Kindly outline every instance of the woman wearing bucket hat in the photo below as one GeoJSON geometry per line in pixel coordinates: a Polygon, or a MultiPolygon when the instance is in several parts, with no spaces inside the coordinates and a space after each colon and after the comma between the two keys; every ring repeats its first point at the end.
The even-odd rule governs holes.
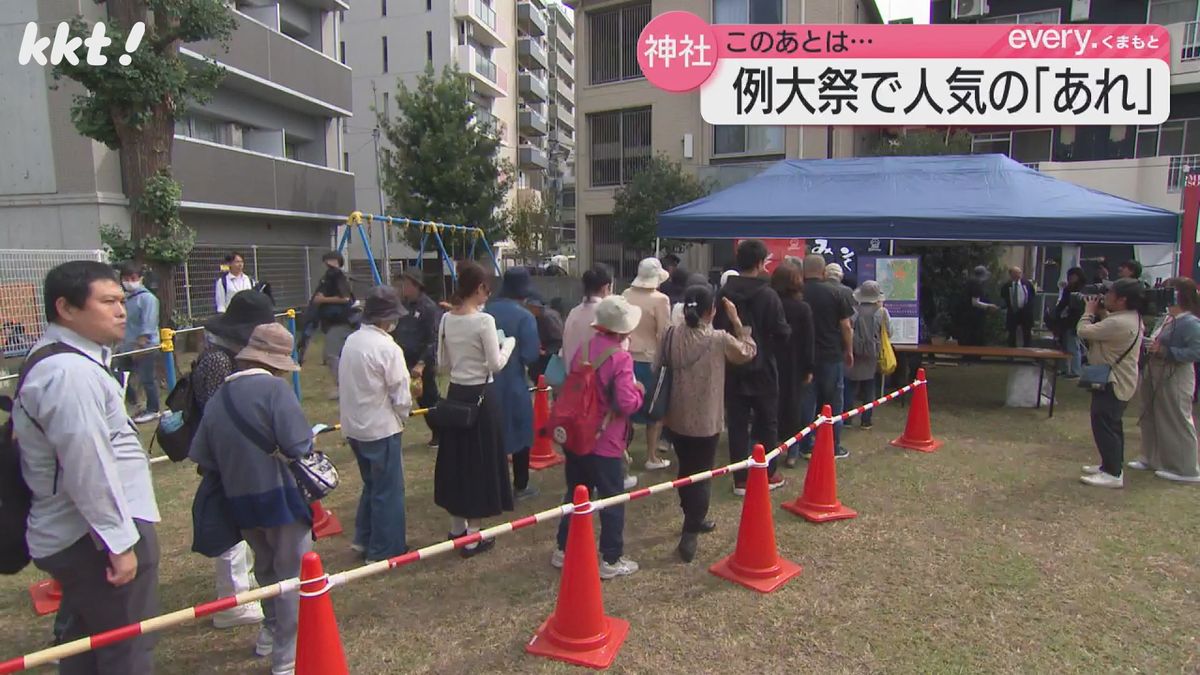
{"type": "MultiPolygon", "coordinates": [[[[205,323],[205,347],[192,368],[189,378],[191,395],[194,399],[193,412],[202,416],[208,402],[236,367],[235,357],[247,344],[255,328],[261,325],[275,323],[273,304],[269,297],[258,291],[248,290],[239,292],[230,299],[225,312],[205,323]]],[[[250,590],[254,582],[250,572],[249,547],[243,541],[214,559],[214,579],[217,598],[225,597],[250,590]]],[[[262,622],[263,615],[260,603],[251,603],[213,615],[213,625],[218,628],[228,628],[262,622]]],[[[260,652],[269,649],[269,633],[263,630],[260,640],[260,652]]]]}
{"type": "MultiPolygon", "coordinates": [[[[290,332],[280,324],[273,322],[256,326],[246,346],[236,355],[239,370],[227,377],[209,405],[193,440],[189,456],[205,474],[216,474],[228,508],[229,516],[254,554],[257,581],[267,586],[298,575],[302,556],[312,548],[312,513],[285,461],[300,458],[311,452],[313,444],[311,427],[289,383],[280,376],[299,370],[291,355],[295,346],[290,332]]],[[[299,598],[294,591],[263,601],[265,624],[255,648],[260,656],[270,655],[272,675],[290,675],[294,669],[299,598]]]]}
{"type": "MultiPolygon", "coordinates": [[[[857,304],[855,314],[852,319],[854,364],[847,372],[844,410],[849,410],[859,401],[872,401],[881,393],[882,381],[879,369],[879,360],[882,341],[882,332],[887,329],[889,336],[892,332],[890,315],[883,305],[885,298],[879,283],[873,280],[863,282],[853,293],[857,304]]],[[[868,410],[861,415],[861,429],[872,428],[872,410],[868,410]]]]}
{"type": "MultiPolygon", "coordinates": [[[[627,335],[637,330],[643,311],[620,296],[608,296],[597,304],[593,323],[594,333],[580,348],[571,362],[572,371],[585,360],[589,362],[611,353],[596,368],[595,381],[602,410],[608,411],[594,446],[588,455],[567,451],[564,467],[567,489],[562,503],[571,502],[575,485],[583,485],[594,490],[599,499],[619,494],[624,490],[623,458],[625,454],[631,416],[643,403],[644,387],[634,379],[632,355],[621,347],[627,335]]],[[[604,508],[600,513],[601,528],[599,549],[602,558],[598,575],[605,580],[638,572],[639,564],[623,556],[624,506],[604,508]]],[[[564,517],[560,521],[556,548],[551,560],[552,566],[561,568],[564,562],[570,519],[564,517]]]]}
{"type": "MultiPolygon", "coordinates": [[[[634,362],[634,373],[637,380],[645,388],[650,387],[654,379],[653,365],[659,345],[671,323],[670,301],[665,294],[657,290],[669,277],[658,259],[651,257],[640,261],[637,276],[622,295],[630,304],[640,310],[640,321],[629,337],[629,350],[634,362]]],[[[659,456],[659,443],[662,427],[661,422],[654,422],[640,414],[635,414],[632,422],[646,425],[646,439],[647,457],[645,465],[646,470],[658,470],[670,466],[670,460],[659,456]]]]}

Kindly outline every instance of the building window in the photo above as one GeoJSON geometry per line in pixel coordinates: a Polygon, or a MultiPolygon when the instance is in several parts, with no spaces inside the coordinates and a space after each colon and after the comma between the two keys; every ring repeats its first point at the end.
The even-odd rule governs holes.
{"type": "Polygon", "coordinates": [[[433,0],[426,0],[426,11],[432,11],[432,6],[433,0]]]}
{"type": "Polygon", "coordinates": [[[572,185],[569,190],[567,189],[562,192],[562,208],[575,208],[576,204],[576,194],[572,185]]]}
{"type": "Polygon", "coordinates": [[[389,70],[388,59],[388,39],[385,35],[382,39],[382,72],[386,74],[389,70]]]}
{"type": "Polygon", "coordinates": [[[784,24],[784,17],[783,0],[713,0],[713,15],[715,24],[784,24]]]}
{"type": "Polygon", "coordinates": [[[1016,161],[1025,164],[1034,164],[1042,162],[1051,161],[1054,138],[1054,129],[1017,130],[1016,131],[975,134],[972,139],[972,154],[1004,154],[1016,161]]]}
{"type": "Polygon", "coordinates": [[[595,113],[587,115],[591,156],[591,186],[596,187],[623,185],[639,170],[647,165],[652,156],[651,137],[651,107],[595,113]]]}
{"type": "Polygon", "coordinates": [[[350,172],[350,156],[349,152],[343,152],[343,171],[350,172]]]}
{"type": "Polygon", "coordinates": [[[1197,21],[1198,17],[1197,0],[1149,0],[1148,15],[1147,23],[1165,25],[1176,23],[1197,21]]]}
{"type": "Polygon", "coordinates": [[[605,215],[588,215],[587,219],[592,248],[592,258],[594,263],[600,263],[608,265],[616,278],[632,277],[636,272],[643,253],[649,253],[624,248],[612,214],[605,215]]]}
{"type": "Polygon", "coordinates": [[[298,152],[298,144],[294,142],[288,141],[285,138],[284,153],[286,159],[293,160],[297,160],[298,152]]]}
{"type": "Polygon", "coordinates": [[[1200,118],[1170,120],[1159,126],[1145,126],[1139,127],[1136,141],[1135,156],[1140,157],[1193,155],[1200,154],[1200,118]]]}
{"type": "Polygon", "coordinates": [[[640,33],[649,21],[651,14],[651,2],[641,2],[590,13],[588,14],[591,84],[600,84],[642,78],[643,76],[637,61],[640,33]]]}
{"type": "Polygon", "coordinates": [[[340,62],[344,65],[346,64],[346,42],[342,40],[339,44],[339,58],[340,62]]]}
{"type": "Polygon", "coordinates": [[[390,107],[389,92],[383,92],[382,97],[382,111],[384,119],[390,120],[390,107]]]}
{"type": "MultiPolygon", "coordinates": [[[[1061,8],[1050,9],[1007,15],[983,17],[976,21],[981,24],[1061,24],[1061,8]]],[[[1192,0],[1194,6],[1195,0],[1192,0]]]]}
{"type": "Polygon", "coordinates": [[[427,62],[432,63],[433,59],[433,36],[431,31],[426,31],[426,52],[427,62]]]}
{"type": "Polygon", "coordinates": [[[219,121],[201,117],[191,117],[191,131],[190,136],[197,139],[215,143],[224,143],[223,125],[219,121]]]}
{"type": "Polygon", "coordinates": [[[387,0],[381,0],[381,16],[386,17],[387,15],[387,0]]]}
{"type": "Polygon", "coordinates": [[[737,155],[750,156],[781,155],[785,153],[785,126],[715,125],[713,129],[713,156],[724,156],[737,155]]]}

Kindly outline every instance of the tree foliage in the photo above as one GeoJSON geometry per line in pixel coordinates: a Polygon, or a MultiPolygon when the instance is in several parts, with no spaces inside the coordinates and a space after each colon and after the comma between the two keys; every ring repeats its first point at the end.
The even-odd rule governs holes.
{"type": "MultiPolygon", "coordinates": [[[[493,123],[475,119],[478,113],[470,100],[471,88],[465,77],[456,69],[447,68],[436,78],[430,65],[412,90],[398,80],[395,117],[391,119],[376,113],[388,147],[382,148],[381,166],[384,190],[392,213],[406,217],[482,228],[491,242],[504,239],[506,235],[501,209],[509,192],[514,167],[498,158],[501,146],[498,132],[493,123]]],[[[421,235],[414,231],[407,234],[414,246],[421,235]]]]}
{"type": "MultiPolygon", "coordinates": [[[[683,169],[681,164],[660,153],[651,158],[647,166],[639,171],[616,193],[613,217],[624,246],[642,252],[654,252],[654,245],[657,234],[657,217],[661,212],[707,195],[711,190],[711,183],[701,180],[683,169]]],[[[659,243],[664,251],[680,251],[686,246],[686,242],[671,240],[663,240],[659,243]]]]}
{"type": "Polygon", "coordinates": [[[958,131],[934,129],[917,129],[908,131],[898,136],[883,135],[879,138],[871,152],[873,156],[913,156],[958,155],[970,154],[972,147],[972,136],[964,131],[958,131]]]}
{"type": "MultiPolygon", "coordinates": [[[[124,45],[131,27],[142,21],[147,30],[129,65],[120,65],[113,55],[105,66],[91,66],[82,58],[75,64],[64,61],[52,70],[55,80],[69,79],[82,85],[84,92],[74,95],[71,112],[72,122],[80,133],[119,151],[124,189],[131,206],[131,230],[128,238],[119,228],[102,226],[101,238],[113,255],[152,264],[161,279],[163,317],[170,317],[174,308],[172,268],[189,256],[195,235],[184,226],[179,215],[180,186],[170,174],[174,121],[185,112],[187,105],[207,101],[223,76],[221,68],[213,62],[185,62],[179,55],[180,44],[202,41],[226,42],[237,24],[223,0],[94,0],[107,6],[106,33],[114,45],[124,45]]],[[[70,36],[83,38],[92,34],[92,26],[78,16],[70,24],[70,36]]]]}
{"type": "Polygon", "coordinates": [[[508,239],[514,246],[517,259],[525,264],[536,263],[553,247],[553,228],[555,213],[554,196],[548,193],[541,194],[530,191],[518,191],[511,206],[504,211],[503,220],[508,233],[508,239]]]}

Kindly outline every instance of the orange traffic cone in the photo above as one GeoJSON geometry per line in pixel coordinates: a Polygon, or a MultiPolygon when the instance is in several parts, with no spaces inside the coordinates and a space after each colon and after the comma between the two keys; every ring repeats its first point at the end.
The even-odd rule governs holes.
{"type": "Polygon", "coordinates": [[[340,522],[332,512],[325,509],[320,501],[315,501],[311,506],[313,514],[313,528],[314,538],[319,539],[337,535],[343,533],[343,528],[340,522]]]}
{"type": "Polygon", "coordinates": [[[802,572],[801,566],[778,556],[769,491],[764,447],[760,444],[754,446],[752,456],[755,463],[749,471],[736,547],[734,553],[710,567],[710,573],[763,593],[771,593],[802,572]]]}
{"type": "Polygon", "coordinates": [[[36,615],[42,616],[56,612],[60,605],[62,597],[62,589],[60,584],[52,578],[37,582],[29,587],[29,591],[36,615]]]}
{"type": "MultiPolygon", "coordinates": [[[[593,532],[592,511],[591,507],[577,510],[571,516],[565,560],[561,575],[560,592],[554,613],[542,624],[526,647],[528,653],[597,669],[605,669],[611,665],[628,633],[629,623],[623,620],[605,616],[602,598],[597,555],[593,532]]],[[[585,486],[577,485],[574,490],[574,504],[578,507],[589,503],[589,491],[585,486]]]]}
{"type": "Polygon", "coordinates": [[[296,675],[348,675],[349,671],[338,629],[331,599],[328,594],[331,588],[318,554],[310,551],[303,556],[302,560],[298,627],[296,639],[295,670],[296,675]]]}
{"type": "MultiPolygon", "coordinates": [[[[842,504],[837,497],[836,474],[832,423],[825,422],[817,426],[815,446],[806,474],[802,493],[794,502],[786,503],[781,507],[812,522],[818,523],[834,520],[853,518],[857,516],[857,512],[842,504]]],[[[821,416],[828,419],[832,415],[830,406],[822,407],[821,416]]]]}
{"type": "Polygon", "coordinates": [[[932,437],[925,369],[917,370],[917,380],[921,382],[913,391],[912,404],[909,411],[904,431],[900,437],[892,441],[890,445],[921,452],[934,452],[943,444],[932,437]]]}
{"type": "Polygon", "coordinates": [[[546,429],[550,413],[549,392],[544,375],[539,375],[535,392],[533,409],[534,415],[533,427],[534,435],[534,443],[531,450],[529,467],[534,470],[541,470],[555,466],[565,461],[564,457],[554,451],[549,434],[546,429]]]}

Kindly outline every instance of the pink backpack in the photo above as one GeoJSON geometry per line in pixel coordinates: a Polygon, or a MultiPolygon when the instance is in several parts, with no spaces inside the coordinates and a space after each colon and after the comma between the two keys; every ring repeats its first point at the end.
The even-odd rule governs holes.
{"type": "Polygon", "coordinates": [[[590,338],[582,347],[582,358],[571,369],[553,405],[544,433],[548,433],[554,441],[566,450],[578,455],[587,455],[593,452],[598,438],[611,419],[611,412],[607,410],[600,396],[601,383],[597,369],[618,350],[616,346],[605,351],[594,361],[590,360],[590,338]]]}

